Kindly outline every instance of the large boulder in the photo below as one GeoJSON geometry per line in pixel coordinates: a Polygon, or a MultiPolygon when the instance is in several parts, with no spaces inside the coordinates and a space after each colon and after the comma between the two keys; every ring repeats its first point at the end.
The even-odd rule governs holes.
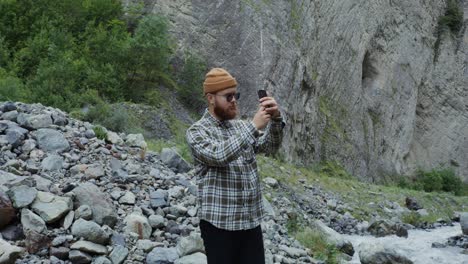
{"type": "Polygon", "coordinates": [[[413,262],[404,256],[400,255],[395,250],[386,247],[382,244],[378,243],[362,243],[360,247],[359,254],[360,259],[362,264],[380,264],[384,263],[389,264],[413,264],[413,262]]]}
{"type": "Polygon", "coordinates": [[[40,217],[29,210],[24,208],[21,212],[21,223],[23,227],[24,232],[33,231],[37,233],[42,233],[47,230],[46,224],[44,220],[40,217]]]}
{"type": "Polygon", "coordinates": [[[178,243],[176,248],[177,250],[178,255],[182,257],[183,256],[189,255],[198,252],[205,252],[204,244],[200,234],[198,233],[193,232],[187,237],[183,237],[178,243]]]}
{"type": "Polygon", "coordinates": [[[460,214],[460,223],[462,230],[462,231],[464,235],[468,235],[468,212],[464,212],[460,214]]]}
{"type": "Polygon", "coordinates": [[[190,164],[181,157],[174,149],[170,148],[163,148],[160,155],[161,161],[162,161],[170,168],[175,172],[177,173],[181,173],[188,172],[191,168],[190,164]]]}
{"type": "Polygon", "coordinates": [[[93,213],[93,220],[97,223],[101,225],[107,225],[113,227],[117,222],[117,218],[118,216],[110,197],[106,194],[100,191],[96,185],[87,182],[87,183],[82,184],[73,190],[75,194],[75,207],[78,207],[82,205],[88,205],[91,209],[93,213]]]}
{"type": "Polygon", "coordinates": [[[51,115],[49,114],[44,114],[34,115],[30,114],[20,113],[17,118],[18,123],[19,125],[28,129],[34,129],[47,128],[54,124],[51,115]]]}
{"type": "Polygon", "coordinates": [[[320,220],[316,220],[314,223],[315,228],[321,233],[325,236],[325,238],[328,242],[329,243],[334,245],[341,251],[345,253],[350,256],[354,256],[354,248],[351,242],[347,240],[341,235],[337,232],[327,226],[322,222],[320,220]]]}
{"type": "Polygon", "coordinates": [[[59,152],[67,151],[70,147],[69,143],[68,142],[62,133],[58,131],[53,129],[44,128],[36,131],[35,135],[38,143],[39,148],[47,152],[59,152]]]}
{"type": "Polygon", "coordinates": [[[175,261],[174,264],[206,264],[207,262],[207,258],[205,254],[198,252],[197,253],[190,255],[185,256],[175,261]]]}
{"type": "Polygon", "coordinates": [[[138,147],[144,149],[148,148],[147,147],[147,143],[146,143],[142,134],[128,134],[125,139],[127,145],[128,145],[132,147],[138,147]]]}
{"type": "Polygon", "coordinates": [[[9,243],[0,238],[0,264],[11,264],[15,263],[16,259],[23,253],[24,253],[24,249],[19,247],[10,245],[9,243]]]}
{"type": "Polygon", "coordinates": [[[31,206],[32,210],[38,214],[45,222],[50,223],[57,222],[55,221],[59,220],[69,212],[73,208],[73,204],[71,198],[67,197],[62,197],[55,195],[51,193],[39,191],[35,200],[31,206]]]}
{"type": "Polygon", "coordinates": [[[6,226],[14,219],[15,215],[15,209],[14,209],[10,200],[6,194],[7,193],[3,192],[0,188],[0,229],[1,229],[6,226]]]}

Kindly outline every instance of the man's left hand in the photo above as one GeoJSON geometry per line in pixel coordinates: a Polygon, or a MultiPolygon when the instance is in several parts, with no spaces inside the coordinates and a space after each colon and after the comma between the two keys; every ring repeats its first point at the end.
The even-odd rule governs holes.
{"type": "Polygon", "coordinates": [[[270,114],[272,118],[275,118],[280,117],[281,113],[280,115],[279,107],[276,101],[273,97],[264,97],[259,100],[260,101],[260,105],[264,107],[266,111],[266,112],[270,114]]]}

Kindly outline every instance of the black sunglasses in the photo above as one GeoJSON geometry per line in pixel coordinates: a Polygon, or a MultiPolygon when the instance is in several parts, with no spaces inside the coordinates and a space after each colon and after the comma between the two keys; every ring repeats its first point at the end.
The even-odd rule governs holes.
{"type": "Polygon", "coordinates": [[[238,92],[234,93],[231,93],[223,95],[213,94],[216,95],[225,97],[226,101],[228,102],[232,102],[233,98],[235,98],[237,102],[238,99],[239,101],[240,95],[240,93],[238,92]]]}

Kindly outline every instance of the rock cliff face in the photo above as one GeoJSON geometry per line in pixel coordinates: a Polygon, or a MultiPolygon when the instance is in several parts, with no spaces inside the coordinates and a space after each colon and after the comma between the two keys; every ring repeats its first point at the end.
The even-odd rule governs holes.
{"type": "MultiPolygon", "coordinates": [[[[166,14],[169,18],[180,49],[194,51],[207,58],[209,66],[224,66],[238,79],[243,117],[250,116],[256,108],[256,89],[265,87],[282,105],[287,122],[283,148],[288,160],[306,164],[323,160],[336,160],[354,174],[364,179],[375,180],[387,174],[407,174],[419,167],[431,169],[441,164],[452,166],[464,180],[468,181],[468,32],[466,24],[456,37],[448,32],[437,34],[438,20],[445,13],[446,1],[432,0],[398,1],[393,0],[311,1],[278,1],[264,0],[218,1],[146,0],[145,4],[148,12],[166,14]]],[[[468,9],[467,1],[460,1],[461,8],[468,9]]]]}

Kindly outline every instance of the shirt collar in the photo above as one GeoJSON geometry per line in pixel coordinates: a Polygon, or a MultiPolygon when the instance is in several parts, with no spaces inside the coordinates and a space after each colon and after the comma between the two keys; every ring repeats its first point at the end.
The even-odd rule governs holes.
{"type": "Polygon", "coordinates": [[[203,118],[207,119],[208,120],[213,124],[219,126],[228,128],[232,126],[230,120],[225,120],[221,121],[216,118],[210,113],[208,109],[205,109],[205,114],[204,112],[203,118]]]}

